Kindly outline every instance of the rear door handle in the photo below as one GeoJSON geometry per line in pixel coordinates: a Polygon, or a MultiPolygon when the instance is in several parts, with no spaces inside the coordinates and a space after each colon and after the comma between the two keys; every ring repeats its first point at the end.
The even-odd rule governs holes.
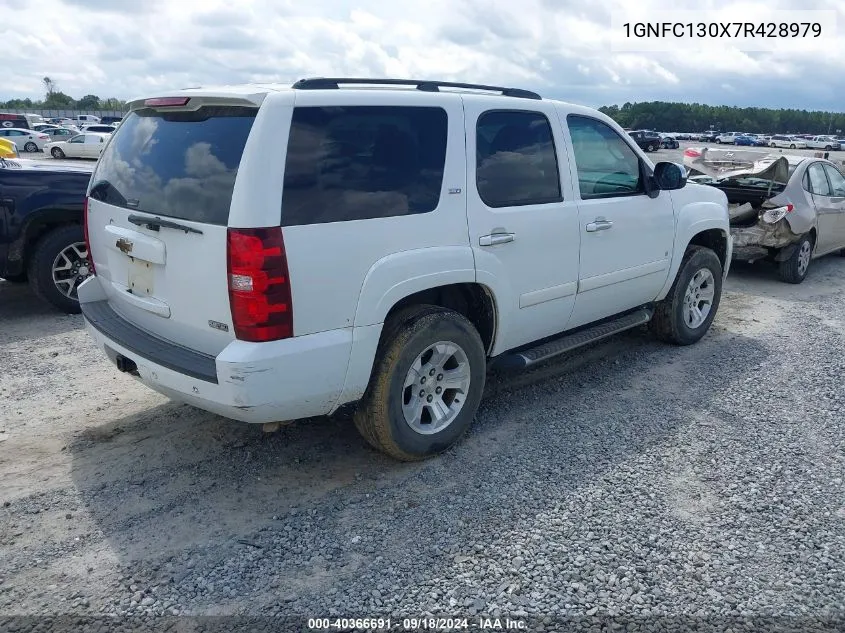
{"type": "Polygon", "coordinates": [[[596,220],[586,225],[586,232],[594,232],[606,230],[612,228],[614,222],[601,219],[596,219],[596,220]]]}
{"type": "Polygon", "coordinates": [[[479,246],[491,246],[501,244],[503,244],[514,241],[515,237],[513,233],[495,233],[495,234],[479,236],[479,246]]]}

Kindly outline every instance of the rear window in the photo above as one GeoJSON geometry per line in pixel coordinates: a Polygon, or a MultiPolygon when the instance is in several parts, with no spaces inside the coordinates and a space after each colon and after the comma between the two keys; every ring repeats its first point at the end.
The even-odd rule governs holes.
{"type": "Polygon", "coordinates": [[[440,107],[345,106],[341,107],[299,107],[294,109],[286,162],[282,206],[282,224],[287,226],[389,217],[430,212],[438,206],[442,187],[447,141],[447,113],[440,107]]]}
{"type": "Polygon", "coordinates": [[[102,154],[92,180],[91,196],[112,205],[168,217],[219,225],[227,225],[235,180],[245,144],[257,112],[255,108],[213,106],[201,108],[194,112],[162,112],[150,109],[137,110],[128,115],[102,154]]]}

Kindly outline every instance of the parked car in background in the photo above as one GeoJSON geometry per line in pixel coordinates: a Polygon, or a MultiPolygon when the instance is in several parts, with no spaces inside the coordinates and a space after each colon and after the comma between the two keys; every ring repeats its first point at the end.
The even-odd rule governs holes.
{"type": "Polygon", "coordinates": [[[19,155],[16,144],[9,139],[5,138],[0,138],[0,159],[4,159],[17,158],[19,155]]]}
{"type": "Polygon", "coordinates": [[[739,135],[734,138],[734,144],[738,146],[755,146],[757,142],[757,138],[752,136],[746,135],[739,135]]]}
{"type": "Polygon", "coordinates": [[[48,135],[50,137],[50,141],[55,141],[68,140],[74,136],[79,135],[78,131],[65,128],[55,127],[44,130],[43,133],[48,135]]]}
{"type": "Polygon", "coordinates": [[[699,134],[699,140],[707,142],[715,142],[720,134],[720,132],[716,131],[706,131],[699,134]]]}
{"type": "Polygon", "coordinates": [[[41,151],[42,149],[49,140],[49,136],[43,132],[39,132],[29,129],[24,129],[0,127],[0,138],[7,138],[15,142],[20,151],[32,153],[41,151]]]}
{"type": "Polygon", "coordinates": [[[834,137],[826,136],[814,136],[805,141],[807,148],[814,149],[822,149],[828,151],[837,151],[841,149],[841,144],[834,137]]]}
{"type": "Polygon", "coordinates": [[[0,128],[30,129],[30,124],[25,115],[14,113],[0,113],[0,128]]]}
{"type": "Polygon", "coordinates": [[[734,259],[750,261],[765,259],[778,263],[781,280],[790,283],[799,283],[804,280],[813,259],[834,252],[845,254],[845,177],[832,162],[822,159],[749,150],[723,150],[712,148],[688,148],[684,154],[684,165],[693,172],[702,176],[690,175],[692,181],[713,186],[723,191],[729,200],[734,259]]]}
{"type": "Polygon", "coordinates": [[[101,122],[100,118],[94,115],[82,114],[72,117],[71,121],[80,128],[86,124],[100,123],[101,122]]]}
{"type": "Polygon", "coordinates": [[[46,130],[60,127],[55,125],[46,123],[41,124],[36,124],[31,127],[32,130],[40,132],[44,132],[46,130]]]}
{"type": "Polygon", "coordinates": [[[769,143],[769,147],[774,147],[794,149],[807,149],[807,143],[802,139],[789,135],[773,135],[769,143]]]}
{"type": "Polygon", "coordinates": [[[0,193],[3,207],[7,215],[4,222],[0,222],[0,276],[10,282],[28,282],[37,295],[62,311],[73,313],[79,313],[77,287],[90,273],[82,226],[85,195],[93,165],[70,166],[30,159],[0,161],[0,193]]]}
{"type": "Polygon", "coordinates": [[[661,138],[660,147],[666,149],[675,149],[679,148],[679,142],[674,138],[670,136],[666,135],[662,135],[661,138]]]}
{"type": "Polygon", "coordinates": [[[92,124],[84,127],[82,131],[85,133],[97,133],[112,134],[116,129],[116,127],[112,125],[92,124]]]}
{"type": "Polygon", "coordinates": [[[727,132],[723,133],[716,137],[716,142],[722,144],[734,144],[737,136],[741,136],[743,134],[739,132],[727,132]]]}
{"type": "Polygon", "coordinates": [[[114,125],[118,124],[122,121],[122,117],[110,116],[102,116],[100,122],[101,124],[110,125],[114,125]]]}
{"type": "Polygon", "coordinates": [[[636,144],[647,152],[653,152],[660,148],[661,144],[661,138],[658,133],[650,130],[635,130],[627,132],[629,138],[633,139],[636,144]]]}
{"type": "Polygon", "coordinates": [[[267,423],[327,414],[346,404],[358,403],[354,422],[368,443],[400,460],[422,459],[447,449],[467,431],[483,394],[488,360],[515,369],[530,367],[591,341],[649,322],[662,340],[691,345],[705,335],[716,313],[731,252],[726,198],[713,188],[686,184],[685,168],[672,162],[653,163],[612,119],[595,110],[545,99],[525,90],[402,80],[426,90],[339,88],[368,81],[320,79],[298,81],[293,88],[226,87],[225,91],[194,89],[134,101],[99,162],[88,191],[86,228],[94,274],[78,288],[83,317],[92,339],[117,368],[169,396],[244,422],[267,423]]]}
{"type": "Polygon", "coordinates": [[[85,133],[76,135],[65,141],[58,141],[47,143],[44,147],[43,151],[58,159],[63,158],[84,158],[97,159],[102,152],[106,142],[110,135],[101,133],[89,133],[85,133]]]}

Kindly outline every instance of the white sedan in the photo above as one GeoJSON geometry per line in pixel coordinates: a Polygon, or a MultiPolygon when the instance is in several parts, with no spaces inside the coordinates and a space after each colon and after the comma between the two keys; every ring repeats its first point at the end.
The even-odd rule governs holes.
{"type": "Polygon", "coordinates": [[[15,143],[19,149],[25,152],[37,152],[42,150],[49,140],[49,136],[47,134],[28,129],[0,127],[0,138],[4,138],[15,143]]]}
{"type": "Polygon", "coordinates": [[[76,158],[89,158],[98,159],[110,134],[100,133],[85,133],[74,136],[68,140],[47,143],[42,150],[58,159],[67,157],[76,158]]]}

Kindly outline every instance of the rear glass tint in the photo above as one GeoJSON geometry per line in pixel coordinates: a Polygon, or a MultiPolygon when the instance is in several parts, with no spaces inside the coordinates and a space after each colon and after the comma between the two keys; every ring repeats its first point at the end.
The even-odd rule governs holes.
{"type": "Polygon", "coordinates": [[[91,196],[112,205],[168,217],[219,225],[227,225],[235,180],[245,144],[257,112],[255,108],[213,106],[201,108],[194,112],[162,112],[150,109],[134,111],[127,116],[102,154],[92,180],[91,196]]]}
{"type": "Polygon", "coordinates": [[[398,216],[431,212],[438,206],[442,187],[447,140],[447,113],[440,107],[345,106],[341,107],[300,107],[294,109],[286,161],[282,207],[282,224],[288,226],[398,216]]]}

